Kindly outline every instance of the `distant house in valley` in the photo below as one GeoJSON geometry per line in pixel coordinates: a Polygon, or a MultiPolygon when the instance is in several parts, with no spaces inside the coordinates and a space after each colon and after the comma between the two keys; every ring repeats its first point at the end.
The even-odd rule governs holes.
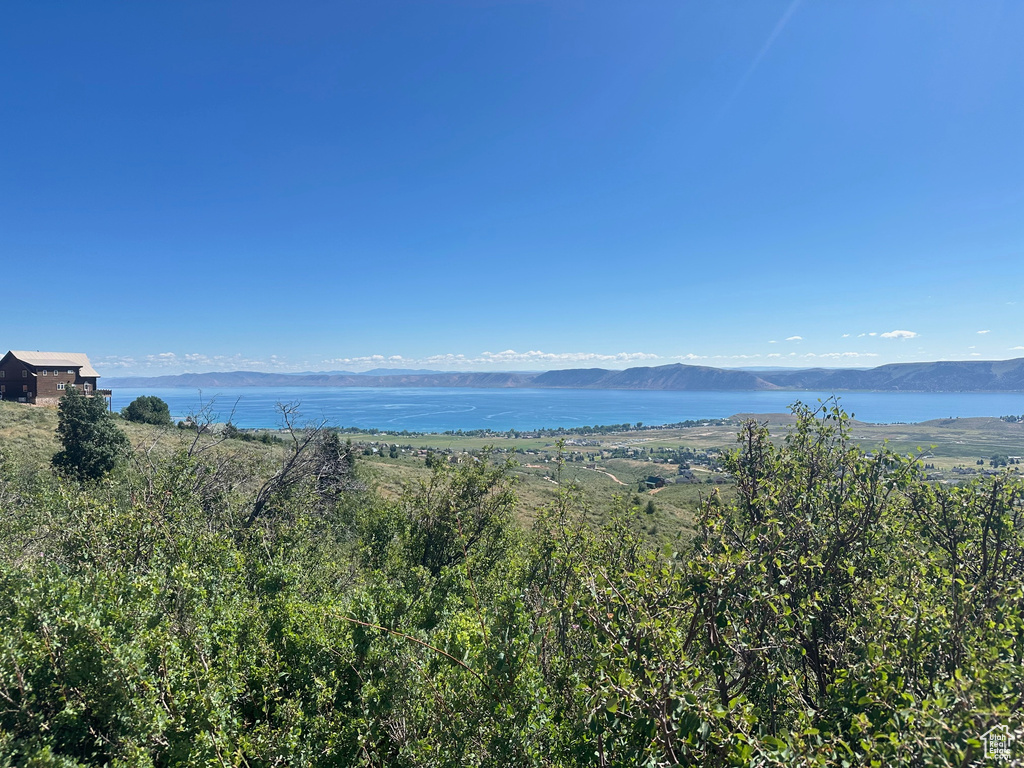
{"type": "Polygon", "coordinates": [[[93,368],[86,355],[81,353],[26,351],[9,351],[0,360],[0,399],[39,405],[56,405],[70,386],[74,386],[88,396],[110,397],[110,390],[102,390],[97,387],[99,375],[93,368]]]}
{"type": "Polygon", "coordinates": [[[666,482],[664,478],[659,476],[648,476],[642,483],[649,489],[661,488],[665,486],[666,482]]]}

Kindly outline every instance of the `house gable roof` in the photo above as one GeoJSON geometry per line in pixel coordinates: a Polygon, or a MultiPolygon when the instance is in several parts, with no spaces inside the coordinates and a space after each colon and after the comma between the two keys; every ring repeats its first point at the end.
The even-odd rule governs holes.
{"type": "Polygon", "coordinates": [[[88,377],[99,377],[98,373],[93,368],[86,354],[80,353],[36,351],[20,351],[12,350],[7,354],[27,364],[39,368],[80,368],[79,376],[88,377]]]}

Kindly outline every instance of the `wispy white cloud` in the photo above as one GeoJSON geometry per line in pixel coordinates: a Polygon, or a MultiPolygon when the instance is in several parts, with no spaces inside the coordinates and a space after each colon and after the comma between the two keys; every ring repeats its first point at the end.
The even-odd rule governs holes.
{"type": "Polygon", "coordinates": [[[594,353],[550,353],[534,350],[522,353],[509,349],[498,353],[484,352],[480,355],[479,362],[492,363],[573,362],[630,362],[650,360],[656,360],[660,358],[658,354],[640,352],[608,354],[594,353]]]}
{"type": "Polygon", "coordinates": [[[893,330],[893,331],[882,333],[880,338],[893,339],[906,339],[918,337],[918,333],[906,330],[893,330]]]}
{"type": "Polygon", "coordinates": [[[98,356],[91,358],[94,365],[101,368],[118,370],[129,369],[137,365],[137,360],[131,356],[98,356]]]}
{"type": "Polygon", "coordinates": [[[987,334],[991,332],[989,329],[985,329],[987,330],[981,330],[977,331],[977,334],[987,334]]]}
{"type": "Polygon", "coordinates": [[[750,65],[735,87],[726,103],[723,113],[728,111],[732,104],[743,90],[747,82],[757,69],[799,6],[801,0],[794,0],[784,12],[764,43],[752,61],[750,65]]]}
{"type": "Polygon", "coordinates": [[[1015,346],[1010,348],[1010,349],[1015,351],[1020,350],[1024,350],[1024,345],[1018,345],[1020,346],[1015,346]]]}
{"type": "MultiPolygon", "coordinates": [[[[718,364],[752,362],[761,359],[788,359],[791,365],[799,360],[845,362],[879,357],[878,353],[863,351],[800,352],[761,354],[660,354],[646,351],[600,352],[525,350],[506,349],[497,352],[485,351],[474,354],[450,353],[410,356],[386,353],[331,357],[311,360],[298,360],[275,354],[260,358],[240,354],[222,355],[182,351],[164,351],[147,354],[96,356],[92,360],[104,375],[152,375],[246,370],[257,371],[295,372],[340,369],[357,372],[378,368],[420,368],[457,371],[516,370],[543,370],[578,367],[624,368],[647,364],[656,365],[674,362],[695,362],[711,360],[718,364]]],[[[909,331],[892,331],[886,338],[906,338],[917,335],[909,331]]],[[[789,342],[806,343],[801,336],[795,335],[784,339],[789,342]]],[[[1023,345],[1013,350],[1024,350],[1023,345]]]]}
{"type": "MultiPolygon", "coordinates": [[[[862,358],[872,358],[880,356],[876,353],[866,352],[848,352],[805,353],[801,354],[794,352],[789,353],[788,357],[795,357],[799,359],[814,360],[827,360],[831,361],[848,360],[852,360],[862,358]]],[[[765,356],[766,358],[773,359],[778,359],[784,357],[781,353],[772,353],[765,356]]]]}
{"type": "MultiPolygon", "coordinates": [[[[331,358],[320,361],[322,365],[350,367],[360,369],[368,367],[418,367],[463,369],[474,367],[537,365],[543,366],[586,363],[625,364],[643,361],[665,359],[660,355],[643,352],[600,353],[588,352],[546,352],[538,350],[519,351],[508,349],[497,353],[485,351],[476,355],[457,353],[434,354],[422,357],[405,357],[401,355],[376,355],[331,358]]],[[[699,359],[697,355],[690,354],[671,358],[676,359],[699,359]]]]}
{"type": "Polygon", "coordinates": [[[368,355],[370,356],[360,356],[332,358],[321,360],[321,364],[328,365],[342,365],[351,366],[384,364],[390,360],[394,362],[413,362],[411,361],[406,361],[400,356],[368,355]]]}
{"type": "Polygon", "coordinates": [[[123,355],[97,356],[93,358],[94,364],[102,373],[152,375],[170,374],[185,372],[199,372],[245,370],[280,371],[297,370],[301,369],[274,354],[266,358],[255,358],[242,355],[208,355],[200,353],[187,353],[161,352],[137,356],[123,355]]]}
{"type": "Polygon", "coordinates": [[[846,333],[842,334],[841,338],[847,338],[851,335],[849,333],[846,333]]]}
{"type": "Polygon", "coordinates": [[[850,352],[831,352],[827,353],[808,353],[802,356],[807,358],[848,359],[878,357],[878,353],[850,352]]]}

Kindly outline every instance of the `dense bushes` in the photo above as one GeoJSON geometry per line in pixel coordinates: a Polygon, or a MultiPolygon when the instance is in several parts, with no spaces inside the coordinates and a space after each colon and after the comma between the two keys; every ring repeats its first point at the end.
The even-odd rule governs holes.
{"type": "Polygon", "coordinates": [[[728,467],[738,481],[738,500],[726,505],[714,491],[703,506],[697,539],[654,552],[641,534],[644,514],[625,510],[600,531],[585,524],[585,499],[564,484],[554,506],[536,511],[529,531],[513,523],[514,490],[506,470],[483,457],[454,467],[438,461],[430,481],[399,498],[384,499],[362,488],[347,449],[333,436],[253,478],[188,445],[164,460],[123,465],[101,484],[0,470],[0,765],[356,765],[375,766],[962,765],[980,757],[980,736],[995,724],[1018,728],[1024,689],[1024,487],[1007,476],[985,484],[941,488],[924,483],[913,461],[882,451],[869,458],[849,444],[846,417],[836,410],[814,414],[800,408],[798,424],[784,445],[774,446],[761,426],[746,424],[728,467]]]}
{"type": "Polygon", "coordinates": [[[122,418],[132,422],[149,424],[159,426],[172,426],[172,421],[167,403],[157,396],[139,396],[121,411],[122,418]]]}

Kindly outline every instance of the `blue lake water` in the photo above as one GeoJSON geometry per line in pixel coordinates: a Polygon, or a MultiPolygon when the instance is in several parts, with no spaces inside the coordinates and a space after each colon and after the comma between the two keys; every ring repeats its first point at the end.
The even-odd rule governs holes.
{"type": "MultiPolygon", "coordinates": [[[[305,421],[326,419],[331,426],[369,428],[391,431],[443,432],[449,430],[491,429],[498,431],[642,422],[651,425],[706,418],[723,418],[739,413],[782,413],[796,400],[812,404],[831,395],[825,392],[701,392],[540,389],[414,388],[406,389],[374,388],[242,387],[203,390],[201,397],[206,401],[213,400],[218,422],[230,419],[241,428],[273,428],[281,426],[276,402],[298,402],[305,421]]],[[[841,405],[860,420],[879,423],[918,422],[938,418],[1024,414],[1024,393],[896,393],[850,392],[840,394],[841,405]]],[[[200,391],[188,389],[124,389],[113,390],[113,408],[118,411],[139,395],[156,395],[167,402],[176,421],[200,409],[200,391]]]]}

